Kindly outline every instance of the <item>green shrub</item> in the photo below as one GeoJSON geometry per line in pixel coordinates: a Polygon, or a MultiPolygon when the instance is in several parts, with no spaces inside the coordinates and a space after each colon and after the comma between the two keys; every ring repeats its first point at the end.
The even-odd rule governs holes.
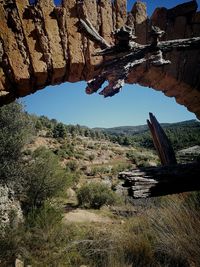
{"type": "Polygon", "coordinates": [[[88,149],[95,149],[95,145],[91,143],[90,142],[87,146],[88,149]]]}
{"type": "Polygon", "coordinates": [[[50,151],[45,148],[41,147],[41,148],[35,150],[33,154],[32,159],[24,169],[25,182],[24,187],[25,194],[26,196],[24,200],[24,206],[25,210],[29,210],[33,208],[42,206],[44,201],[55,196],[62,191],[66,187],[68,180],[67,172],[61,167],[59,162],[56,156],[50,151]]]}
{"type": "Polygon", "coordinates": [[[77,162],[78,161],[72,160],[68,162],[67,161],[66,168],[67,170],[71,172],[74,172],[78,170],[79,166],[77,162]]]}
{"type": "Polygon", "coordinates": [[[105,174],[109,174],[110,172],[110,168],[105,166],[101,166],[103,165],[99,166],[95,166],[91,168],[90,176],[94,176],[98,175],[99,176],[105,174]]]}
{"type": "Polygon", "coordinates": [[[131,169],[132,165],[128,163],[120,163],[118,164],[113,166],[111,170],[111,173],[114,175],[116,175],[120,172],[125,171],[131,169]]]}
{"type": "Polygon", "coordinates": [[[80,150],[81,151],[77,151],[74,153],[74,157],[79,160],[79,159],[83,159],[85,154],[84,153],[84,152],[80,150]]]}
{"type": "Polygon", "coordinates": [[[60,210],[53,208],[49,203],[45,203],[41,208],[33,210],[29,213],[25,222],[24,228],[24,232],[22,256],[26,264],[31,264],[29,265],[38,267],[59,266],[68,266],[67,261],[67,255],[64,248],[68,240],[68,237],[66,227],[62,223],[62,219],[63,217],[60,210]]]}
{"type": "Polygon", "coordinates": [[[157,163],[157,157],[150,152],[148,151],[141,151],[143,152],[137,151],[130,151],[126,153],[126,157],[134,164],[139,167],[149,167],[150,165],[150,161],[155,161],[153,162],[157,163]]]}
{"type": "Polygon", "coordinates": [[[32,137],[32,133],[34,132],[33,123],[27,114],[23,110],[23,106],[16,102],[11,104],[4,106],[0,108],[0,181],[4,180],[7,182],[11,181],[16,183],[20,185],[21,183],[21,172],[23,168],[21,165],[22,151],[25,145],[29,142],[32,137]]]}
{"type": "Polygon", "coordinates": [[[53,137],[56,138],[65,138],[66,136],[66,129],[64,124],[63,123],[59,123],[55,125],[53,131],[53,137]]]}
{"type": "Polygon", "coordinates": [[[63,158],[69,158],[73,157],[75,153],[74,148],[74,146],[73,145],[68,143],[65,143],[61,145],[60,148],[56,148],[53,152],[62,159],[63,158]]]}
{"type": "Polygon", "coordinates": [[[78,190],[77,194],[78,202],[79,200],[79,205],[89,208],[93,208],[98,209],[102,206],[105,205],[113,205],[116,200],[116,198],[114,192],[111,190],[105,185],[98,183],[91,183],[83,186],[78,190]]]}

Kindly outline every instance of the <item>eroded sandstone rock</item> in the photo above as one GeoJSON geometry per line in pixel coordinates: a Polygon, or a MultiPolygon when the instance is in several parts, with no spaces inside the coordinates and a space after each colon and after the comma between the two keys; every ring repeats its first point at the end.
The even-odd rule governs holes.
{"type": "Polygon", "coordinates": [[[39,0],[38,3],[43,15],[44,23],[45,30],[47,35],[50,49],[50,54],[52,61],[52,66],[53,70],[52,75],[52,80],[51,80],[53,84],[60,83],[63,81],[63,78],[66,72],[66,60],[65,60],[61,42],[61,39],[59,30],[57,20],[53,13],[54,9],[54,4],[53,0],[39,0]]]}
{"type": "Polygon", "coordinates": [[[136,1],[132,9],[131,13],[133,14],[135,27],[135,33],[137,37],[136,41],[142,44],[146,44],[147,42],[148,29],[147,18],[147,12],[145,3],[138,1],[136,1]]]}
{"type": "Polygon", "coordinates": [[[26,41],[27,47],[27,51],[29,52],[31,64],[32,64],[33,74],[32,76],[33,80],[33,86],[36,87],[41,87],[45,86],[47,79],[47,65],[43,58],[43,52],[39,42],[35,27],[35,25],[31,14],[29,8],[29,1],[27,0],[16,0],[16,4],[18,9],[18,11],[22,25],[22,27],[26,41]]]}
{"type": "Polygon", "coordinates": [[[116,21],[115,28],[120,28],[126,24],[127,16],[127,4],[125,0],[115,0],[114,3],[116,17],[116,21]]]}
{"type": "Polygon", "coordinates": [[[100,0],[99,5],[99,9],[101,16],[101,30],[100,32],[102,37],[109,43],[112,41],[111,34],[112,36],[113,26],[112,13],[112,9],[111,0],[100,0]]]}
{"type": "MultiPolygon", "coordinates": [[[[83,71],[83,77],[85,80],[89,80],[93,78],[96,72],[95,71],[95,66],[96,66],[102,63],[102,57],[93,56],[93,55],[98,47],[97,45],[86,37],[83,37],[83,41],[84,43],[85,49],[84,53],[85,63],[83,71]]],[[[99,31],[99,25],[100,27],[99,20],[99,16],[102,14],[98,14],[98,6],[96,0],[85,0],[82,5],[82,19],[87,18],[92,24],[97,31],[99,31]]]]}
{"type": "MultiPolygon", "coordinates": [[[[197,8],[196,0],[188,2],[171,9],[157,8],[150,19],[147,16],[145,4],[139,0],[135,2],[131,11],[127,16],[126,0],[112,0],[88,1],[64,0],[62,6],[55,7],[53,0],[38,0],[36,5],[30,5],[28,0],[1,0],[0,6],[0,105],[7,103],[21,96],[25,96],[46,86],[68,81],[73,82],[92,79],[101,72],[103,64],[109,57],[93,56],[94,52],[99,48],[94,42],[90,41],[80,29],[80,19],[89,19],[96,31],[112,46],[113,38],[112,31],[126,24],[134,28],[137,37],[136,41],[142,44],[150,42],[149,32],[152,25],[158,26],[166,32],[160,40],[167,40],[200,36],[200,12],[196,12],[197,8]]],[[[174,50],[166,53],[165,59],[171,60],[171,64],[160,68],[153,67],[146,63],[136,68],[130,73],[126,82],[131,83],[138,83],[162,91],[165,95],[176,98],[177,102],[184,105],[198,116],[200,116],[200,47],[191,50],[179,51],[174,50]]]]}
{"type": "MultiPolygon", "coordinates": [[[[24,48],[20,50],[18,45],[17,40],[15,33],[18,32],[18,29],[14,29],[10,25],[12,21],[11,17],[9,17],[5,7],[1,1],[0,3],[0,16],[1,20],[0,27],[0,36],[2,44],[3,49],[2,53],[5,58],[3,63],[4,69],[7,73],[7,75],[13,85],[12,89],[17,97],[22,96],[27,94],[31,90],[30,77],[29,68],[28,64],[24,59],[22,55],[24,48]]],[[[14,18],[17,19],[19,18],[14,18]]]]}
{"type": "Polygon", "coordinates": [[[72,82],[76,82],[81,80],[82,78],[82,74],[85,62],[83,51],[83,47],[82,38],[81,34],[78,31],[78,22],[79,22],[77,10],[76,1],[74,0],[64,0],[63,2],[63,6],[66,10],[66,17],[65,15],[67,33],[68,37],[68,51],[69,61],[68,70],[69,72],[68,81],[72,82]]]}

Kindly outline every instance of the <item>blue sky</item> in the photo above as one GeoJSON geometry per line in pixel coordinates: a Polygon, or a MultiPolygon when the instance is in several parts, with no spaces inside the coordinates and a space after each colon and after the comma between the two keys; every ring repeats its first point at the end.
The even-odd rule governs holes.
{"type": "MultiPolygon", "coordinates": [[[[158,0],[142,0],[143,3],[144,1],[147,5],[147,12],[150,17],[156,7],[162,7],[171,8],[177,5],[187,2],[192,1],[190,0],[162,0],[164,1],[158,0]]],[[[127,0],[127,5],[129,10],[130,10],[134,2],[137,2],[134,0],[127,0]]],[[[200,0],[197,0],[198,6],[200,6],[200,0]]],[[[54,0],[56,1],[58,0],[54,0]]]]}
{"type": "MultiPolygon", "coordinates": [[[[77,83],[67,83],[56,86],[50,86],[32,95],[23,98],[22,101],[25,105],[27,112],[39,115],[44,115],[50,118],[54,118],[67,124],[76,124],[85,125],[91,127],[110,127],[126,125],[138,125],[145,124],[149,112],[153,112],[160,122],[174,122],[186,120],[195,119],[195,115],[191,113],[184,107],[176,103],[174,99],[166,97],[163,93],[147,88],[142,87],[138,85],[126,85],[120,93],[111,98],[104,98],[98,94],[86,95],[84,91],[86,84],[85,82],[81,82],[77,83]]],[[[155,7],[164,6],[168,8],[187,1],[176,0],[162,1],[156,0],[152,1],[148,0],[146,1],[148,9],[148,14],[151,15],[155,7]]],[[[134,2],[129,0],[128,3],[128,9],[130,9],[134,2]]],[[[198,4],[200,7],[200,0],[198,0],[198,4]]]]}

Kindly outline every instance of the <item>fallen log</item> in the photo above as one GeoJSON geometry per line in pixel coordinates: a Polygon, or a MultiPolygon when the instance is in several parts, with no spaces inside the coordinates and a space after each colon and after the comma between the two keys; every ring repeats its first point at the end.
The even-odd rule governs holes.
{"type": "Polygon", "coordinates": [[[128,172],[120,172],[118,178],[124,181],[122,185],[119,189],[121,189],[130,196],[134,198],[142,198],[160,196],[179,193],[191,191],[196,191],[200,190],[200,180],[199,176],[200,172],[200,163],[195,162],[186,164],[177,164],[177,162],[173,148],[167,136],[159,123],[153,114],[149,113],[150,118],[147,122],[152,136],[154,145],[160,159],[162,166],[136,169],[128,172]]]}
{"type": "Polygon", "coordinates": [[[194,191],[200,190],[200,180],[199,176],[200,172],[200,163],[191,163],[187,164],[179,164],[167,166],[153,167],[144,168],[133,170],[129,172],[119,172],[119,179],[122,179],[124,181],[122,185],[125,191],[127,191],[128,195],[134,198],[142,198],[158,196],[185,192],[194,191]]]}
{"type": "Polygon", "coordinates": [[[151,133],[154,145],[160,159],[162,165],[172,165],[177,164],[177,162],[173,148],[169,139],[165,133],[163,129],[157,120],[155,116],[151,113],[149,113],[150,120],[147,120],[147,123],[151,133]]]}

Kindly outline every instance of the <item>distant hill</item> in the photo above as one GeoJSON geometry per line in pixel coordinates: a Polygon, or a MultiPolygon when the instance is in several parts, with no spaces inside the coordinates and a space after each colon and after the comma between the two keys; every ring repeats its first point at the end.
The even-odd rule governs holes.
{"type": "Polygon", "coordinates": [[[144,132],[148,130],[148,126],[146,125],[141,125],[137,126],[122,126],[110,128],[94,128],[94,130],[98,131],[102,131],[108,133],[108,134],[123,135],[130,135],[138,133],[144,132]]]}
{"type": "MultiPolygon", "coordinates": [[[[121,126],[109,128],[93,128],[93,130],[100,131],[110,134],[115,135],[128,135],[128,136],[146,132],[147,131],[149,130],[147,125],[140,125],[136,126],[121,126]]],[[[181,122],[173,123],[161,123],[161,124],[164,129],[167,128],[188,127],[200,127],[200,122],[199,122],[196,120],[190,120],[181,122]]]]}
{"type": "MultiPolygon", "coordinates": [[[[131,146],[143,148],[148,148],[152,149],[154,147],[153,144],[151,135],[147,125],[131,126],[126,126],[107,128],[95,128],[91,129],[85,126],[75,125],[66,125],[62,123],[58,122],[54,119],[49,120],[47,117],[43,116],[39,117],[35,116],[32,116],[36,123],[36,130],[46,130],[47,136],[56,138],[59,137],[63,138],[68,135],[74,136],[79,135],[85,137],[90,137],[95,140],[109,140],[112,142],[117,143],[124,146],[131,146]]],[[[178,150],[190,147],[191,146],[200,145],[200,122],[196,120],[191,120],[187,121],[173,123],[163,123],[161,124],[172,143],[175,150],[178,150]]]]}
{"type": "MultiPolygon", "coordinates": [[[[175,150],[183,149],[191,146],[200,145],[200,122],[196,120],[191,120],[175,123],[163,123],[161,124],[166,133],[170,140],[175,150]]],[[[109,135],[111,140],[118,143],[122,145],[130,145],[143,147],[148,148],[153,148],[153,144],[151,135],[147,125],[141,125],[139,126],[125,126],[109,128],[98,128],[94,129],[108,135],[109,135]]]]}

